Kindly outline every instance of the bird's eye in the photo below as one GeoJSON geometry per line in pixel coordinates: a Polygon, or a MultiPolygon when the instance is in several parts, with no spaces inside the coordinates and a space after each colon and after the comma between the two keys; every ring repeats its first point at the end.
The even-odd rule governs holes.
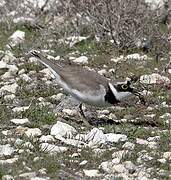
{"type": "Polygon", "coordinates": [[[123,90],[127,90],[128,89],[128,85],[126,84],[124,84],[121,86],[123,90]]]}

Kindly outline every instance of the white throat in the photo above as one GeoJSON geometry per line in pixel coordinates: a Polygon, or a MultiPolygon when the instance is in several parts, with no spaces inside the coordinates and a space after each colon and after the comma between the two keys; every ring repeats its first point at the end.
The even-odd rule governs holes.
{"type": "Polygon", "coordinates": [[[133,95],[132,94],[131,92],[118,92],[114,86],[110,83],[109,82],[109,86],[112,92],[117,100],[120,101],[124,100],[124,99],[129,97],[133,95]]]}

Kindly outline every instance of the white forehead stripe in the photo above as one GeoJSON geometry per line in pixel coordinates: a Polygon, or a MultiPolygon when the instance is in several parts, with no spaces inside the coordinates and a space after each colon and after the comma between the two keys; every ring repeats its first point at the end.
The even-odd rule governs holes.
{"type": "Polygon", "coordinates": [[[109,82],[109,86],[112,92],[117,100],[120,101],[131,96],[132,95],[134,95],[130,92],[118,92],[114,86],[109,82]]]}

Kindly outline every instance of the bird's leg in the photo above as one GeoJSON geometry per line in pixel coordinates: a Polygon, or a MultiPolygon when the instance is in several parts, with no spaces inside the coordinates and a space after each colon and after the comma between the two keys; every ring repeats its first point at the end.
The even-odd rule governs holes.
{"type": "Polygon", "coordinates": [[[89,118],[85,116],[84,112],[82,108],[82,103],[80,103],[79,107],[79,111],[82,117],[83,117],[82,121],[83,119],[84,124],[88,127],[92,126],[91,125],[89,121],[89,118]]]}

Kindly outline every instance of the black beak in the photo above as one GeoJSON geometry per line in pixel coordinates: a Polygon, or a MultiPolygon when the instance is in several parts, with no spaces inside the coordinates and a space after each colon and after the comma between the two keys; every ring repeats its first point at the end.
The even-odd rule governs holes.
{"type": "Polygon", "coordinates": [[[139,98],[140,101],[144,106],[146,103],[144,96],[140,94],[140,93],[135,90],[133,90],[132,93],[139,98]]]}

